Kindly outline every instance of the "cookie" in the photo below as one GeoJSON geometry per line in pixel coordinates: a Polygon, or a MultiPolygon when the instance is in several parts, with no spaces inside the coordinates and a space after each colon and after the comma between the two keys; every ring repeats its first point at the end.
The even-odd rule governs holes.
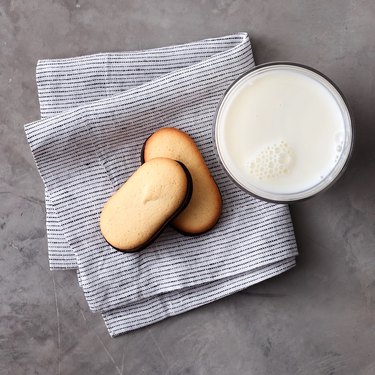
{"type": "Polygon", "coordinates": [[[175,228],[182,233],[188,235],[196,235],[201,234],[211,229],[217,222],[220,216],[222,207],[222,200],[220,192],[198,148],[191,137],[184,132],[175,128],[161,128],[149,137],[144,144],[141,153],[141,162],[148,162],[154,158],[161,157],[165,157],[180,161],[187,167],[192,177],[193,183],[193,191],[191,200],[186,209],[171,223],[175,228]]]}
{"type": "Polygon", "coordinates": [[[156,158],[142,164],[139,168],[120,188],[117,192],[112,195],[103,207],[100,217],[100,225],[101,233],[109,244],[116,249],[126,252],[132,252],[142,250],[154,241],[171,221],[186,207],[190,200],[192,192],[192,183],[190,174],[186,167],[181,163],[168,158],[156,158]]]}

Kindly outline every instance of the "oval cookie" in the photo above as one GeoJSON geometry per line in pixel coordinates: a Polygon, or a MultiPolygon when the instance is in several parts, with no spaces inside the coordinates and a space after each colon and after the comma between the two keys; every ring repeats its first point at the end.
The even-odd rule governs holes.
{"type": "Polygon", "coordinates": [[[187,169],[182,163],[166,158],[156,158],[143,164],[120,188],[116,193],[111,196],[104,206],[100,216],[100,229],[107,242],[116,249],[123,251],[138,251],[143,249],[157,238],[168,224],[172,220],[186,207],[191,197],[192,187],[191,177],[187,169]]]}
{"type": "Polygon", "coordinates": [[[222,207],[222,200],[220,192],[198,148],[190,136],[184,132],[175,128],[162,128],[157,131],[147,139],[142,149],[141,160],[147,162],[158,157],[165,157],[180,161],[186,166],[191,174],[193,182],[193,191],[191,200],[186,208],[172,223],[177,230],[184,234],[191,235],[195,235],[203,233],[211,229],[217,222],[220,216],[222,207]]]}

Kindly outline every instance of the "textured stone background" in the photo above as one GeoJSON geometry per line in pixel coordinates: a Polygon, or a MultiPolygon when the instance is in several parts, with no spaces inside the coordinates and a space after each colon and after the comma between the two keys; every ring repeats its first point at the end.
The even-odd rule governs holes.
{"type": "Polygon", "coordinates": [[[170,1],[108,0],[0,0],[0,374],[24,375],[39,374],[200,374],[204,375],[281,374],[330,374],[375,375],[375,178],[374,174],[375,118],[375,2],[371,0],[274,0],[170,1]],[[349,99],[355,113],[357,137],[354,156],[347,172],[333,189],[309,201],[291,206],[301,255],[294,270],[213,304],[115,339],[109,337],[100,316],[90,313],[72,272],[49,272],[48,268],[43,187],[24,137],[23,124],[39,118],[35,79],[36,59],[66,57],[97,52],[143,49],[228,34],[237,31],[248,31],[252,37],[256,61],[291,60],[314,66],[335,80],[349,99]]]}

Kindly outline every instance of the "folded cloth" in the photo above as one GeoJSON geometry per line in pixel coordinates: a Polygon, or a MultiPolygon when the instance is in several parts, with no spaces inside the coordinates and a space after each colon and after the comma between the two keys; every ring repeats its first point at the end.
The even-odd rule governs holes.
{"type": "Polygon", "coordinates": [[[238,34],[181,45],[138,52],[110,53],[67,59],[39,61],[37,69],[37,80],[42,119],[24,126],[32,152],[46,189],[47,229],[50,269],[64,269],[77,268],[81,286],[91,310],[102,312],[109,332],[114,336],[205,304],[294,267],[297,250],[288,206],[263,202],[253,198],[236,187],[226,175],[215,157],[212,130],[216,108],[220,99],[227,88],[236,78],[254,65],[249,36],[245,33],[238,34]],[[223,212],[218,224],[208,233],[195,237],[185,237],[168,228],[157,241],[142,252],[129,254],[119,252],[110,247],[100,234],[99,217],[101,209],[110,195],[119,188],[140,164],[141,147],[146,138],[157,129],[164,126],[174,126],[190,134],[198,145],[223,196],[223,212]]]}

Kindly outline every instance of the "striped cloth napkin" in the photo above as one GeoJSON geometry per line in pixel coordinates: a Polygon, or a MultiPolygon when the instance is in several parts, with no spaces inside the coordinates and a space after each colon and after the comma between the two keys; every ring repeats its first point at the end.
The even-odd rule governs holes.
{"type": "Polygon", "coordinates": [[[283,272],[294,266],[297,250],[288,206],[268,203],[253,198],[236,187],[226,175],[215,157],[212,131],[216,107],[224,92],[235,79],[254,65],[249,36],[245,32],[181,45],[136,52],[107,53],[64,59],[38,61],[37,81],[42,119],[24,127],[37,166],[45,185],[49,261],[51,270],[76,269],[81,287],[91,310],[101,312],[109,332],[113,336],[142,327],[213,301],[283,272]],[[116,251],[106,243],[99,231],[99,215],[105,202],[139,166],[141,147],[146,138],[157,129],[165,126],[173,126],[185,131],[194,138],[221,191],[223,199],[223,212],[218,224],[208,233],[195,237],[184,237],[169,227],[152,246],[141,252],[128,254],[116,251]]]}

